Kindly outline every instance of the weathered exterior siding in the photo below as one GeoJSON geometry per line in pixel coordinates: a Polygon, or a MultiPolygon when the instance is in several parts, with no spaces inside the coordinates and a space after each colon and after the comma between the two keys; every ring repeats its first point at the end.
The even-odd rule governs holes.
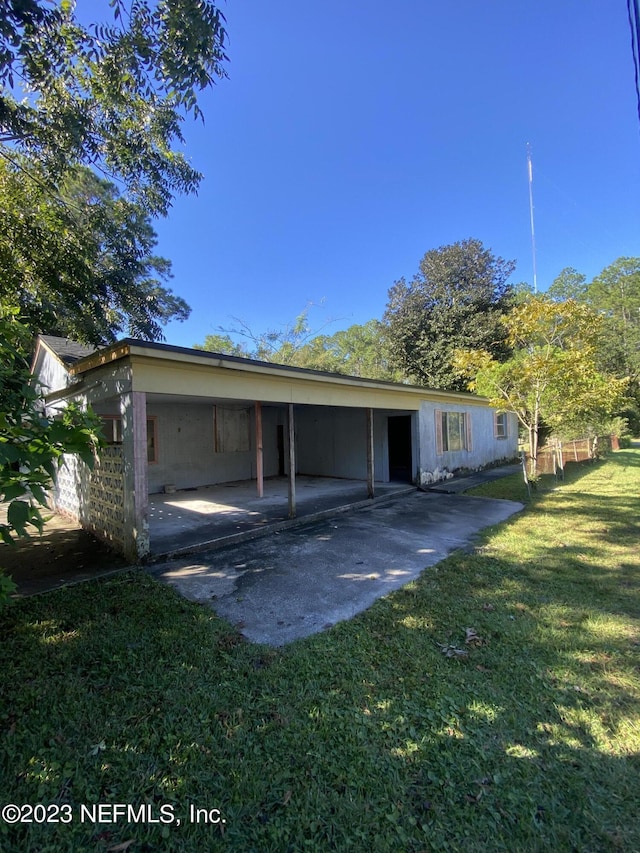
{"type": "Polygon", "coordinates": [[[463,470],[473,471],[508,460],[513,459],[517,456],[517,421],[514,415],[508,414],[508,435],[506,439],[497,439],[494,434],[494,410],[487,407],[474,406],[468,407],[450,404],[423,402],[419,414],[419,483],[423,485],[449,478],[454,473],[463,470]],[[471,419],[471,429],[472,443],[471,450],[449,451],[438,453],[436,439],[436,411],[465,412],[471,419]]]}

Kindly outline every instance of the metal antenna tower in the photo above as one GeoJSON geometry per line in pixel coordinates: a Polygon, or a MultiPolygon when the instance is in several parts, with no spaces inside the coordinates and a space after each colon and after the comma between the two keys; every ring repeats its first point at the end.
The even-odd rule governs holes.
{"type": "Polygon", "coordinates": [[[534,293],[538,294],[537,281],[537,274],[536,251],[535,239],[534,218],[533,193],[532,188],[533,177],[532,170],[531,145],[527,142],[528,183],[529,190],[530,225],[531,229],[532,256],[533,260],[533,275],[534,293]]]}

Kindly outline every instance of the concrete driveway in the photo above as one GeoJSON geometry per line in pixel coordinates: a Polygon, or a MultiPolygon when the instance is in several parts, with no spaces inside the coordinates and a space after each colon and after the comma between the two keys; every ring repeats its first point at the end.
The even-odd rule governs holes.
{"type": "Polygon", "coordinates": [[[469,546],[482,528],[502,522],[523,508],[519,503],[460,495],[416,492],[349,514],[315,522],[227,548],[150,566],[148,570],[155,576],[172,585],[185,597],[210,605],[253,642],[279,646],[323,630],[368,608],[375,600],[415,579],[426,567],[433,566],[453,550],[469,546]]]}

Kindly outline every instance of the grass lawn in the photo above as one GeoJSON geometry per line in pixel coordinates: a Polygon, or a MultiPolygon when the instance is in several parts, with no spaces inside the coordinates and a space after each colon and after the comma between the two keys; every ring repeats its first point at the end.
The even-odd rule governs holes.
{"type": "MultiPolygon", "coordinates": [[[[474,553],[459,552],[349,622],[280,650],[251,644],[206,608],[181,600],[173,590],[134,572],[21,601],[1,612],[0,804],[45,804],[50,810],[32,813],[71,822],[0,824],[0,850],[7,851],[242,851],[535,851],[640,851],[639,793],[640,789],[640,451],[628,449],[599,464],[569,467],[564,484],[543,486],[523,513],[487,533],[474,553]],[[108,804],[143,805],[149,810],[117,819],[108,804]],[[209,824],[191,822],[190,804],[208,811],[209,824]],[[90,811],[100,802],[107,805],[101,816],[90,811]],[[136,823],[141,814],[157,822],[136,823]]],[[[497,497],[524,496],[519,478],[482,489],[497,497]]]]}

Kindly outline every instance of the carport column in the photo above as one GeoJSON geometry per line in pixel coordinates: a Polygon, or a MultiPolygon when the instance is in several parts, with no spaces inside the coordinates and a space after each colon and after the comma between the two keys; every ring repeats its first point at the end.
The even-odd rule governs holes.
{"type": "Polygon", "coordinates": [[[262,498],[264,494],[264,476],[263,453],[262,409],[260,401],[255,401],[255,423],[256,445],[256,465],[257,493],[259,498],[262,498]]]}
{"type": "Polygon", "coordinates": [[[294,518],[296,515],[296,500],[295,477],[296,464],[295,451],[295,437],[294,408],[291,402],[288,407],[289,469],[288,491],[289,505],[289,518],[294,518]]]}
{"type": "Polygon", "coordinates": [[[134,562],[147,556],[150,550],[148,508],[147,439],[146,393],[131,391],[122,395],[121,402],[123,441],[124,495],[123,501],[124,519],[124,552],[126,557],[134,562]]]}
{"type": "Polygon", "coordinates": [[[374,498],[374,442],[373,419],[373,408],[366,408],[367,432],[367,478],[368,498],[374,498]]]}

